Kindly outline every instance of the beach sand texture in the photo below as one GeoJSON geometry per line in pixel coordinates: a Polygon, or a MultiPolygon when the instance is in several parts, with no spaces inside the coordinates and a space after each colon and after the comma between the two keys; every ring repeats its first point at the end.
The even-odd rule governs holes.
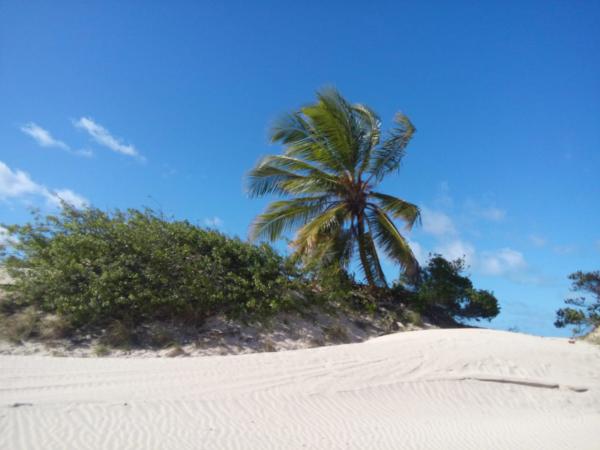
{"type": "Polygon", "coordinates": [[[362,343],[274,353],[186,358],[70,358],[23,356],[0,356],[0,448],[5,449],[187,449],[198,448],[275,449],[328,448],[353,449],[600,449],[600,347],[586,343],[482,329],[449,329],[407,332],[384,336],[362,343]]]}

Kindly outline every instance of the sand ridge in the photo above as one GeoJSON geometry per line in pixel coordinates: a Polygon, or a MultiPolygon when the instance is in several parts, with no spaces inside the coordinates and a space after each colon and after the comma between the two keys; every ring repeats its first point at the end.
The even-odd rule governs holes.
{"type": "Polygon", "coordinates": [[[341,448],[516,449],[553,448],[600,449],[600,348],[584,342],[569,345],[568,340],[481,329],[407,331],[381,337],[363,343],[272,353],[190,358],[60,358],[25,356],[0,356],[0,448],[162,448],[246,448],[250,449],[341,448]]]}

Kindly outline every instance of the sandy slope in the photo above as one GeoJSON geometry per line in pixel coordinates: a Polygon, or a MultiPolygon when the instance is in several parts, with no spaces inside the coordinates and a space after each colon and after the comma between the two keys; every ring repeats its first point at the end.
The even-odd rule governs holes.
{"type": "Polygon", "coordinates": [[[114,448],[216,448],[290,449],[299,448],[399,448],[600,449],[600,348],[586,343],[494,331],[469,329],[416,331],[386,336],[363,343],[294,351],[233,356],[167,359],[94,359],[0,356],[0,447],[17,449],[114,448]]]}

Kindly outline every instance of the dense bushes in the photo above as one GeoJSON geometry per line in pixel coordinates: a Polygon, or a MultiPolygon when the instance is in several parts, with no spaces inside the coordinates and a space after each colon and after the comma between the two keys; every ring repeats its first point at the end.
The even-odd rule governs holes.
{"type": "MultiPolygon", "coordinates": [[[[42,311],[56,315],[65,326],[100,325],[111,333],[121,335],[130,327],[147,322],[172,320],[193,325],[214,314],[247,319],[263,318],[293,305],[301,311],[310,302],[319,302],[324,306],[343,305],[373,314],[382,307],[403,317],[410,312],[423,313],[442,324],[445,319],[490,319],[499,313],[497,299],[487,291],[474,289],[470,280],[461,273],[465,267],[461,259],[451,262],[435,254],[422,269],[417,285],[373,288],[356,282],[344,269],[331,264],[306,264],[280,256],[268,245],[257,246],[193,225],[186,221],[171,221],[150,210],[131,210],[109,213],[93,208],[78,211],[64,204],[60,216],[34,217],[32,224],[8,226],[12,249],[3,255],[2,261],[15,282],[6,288],[13,302],[0,302],[0,306],[14,319],[19,311],[42,311]]],[[[32,332],[29,321],[23,320],[23,330],[15,330],[15,337],[32,332]]],[[[53,325],[51,333],[64,332],[62,325],[57,331],[53,325]]]]}
{"type": "Polygon", "coordinates": [[[150,210],[106,213],[97,209],[76,210],[65,205],[59,216],[37,217],[33,223],[21,226],[9,226],[8,230],[16,240],[12,254],[4,256],[4,262],[15,283],[8,292],[21,303],[35,305],[43,310],[67,317],[77,324],[105,322],[111,318],[134,324],[145,320],[174,318],[192,321],[220,312],[233,316],[244,314],[268,314],[280,308],[291,297],[296,277],[286,261],[267,245],[256,246],[225,236],[219,232],[202,229],[185,221],[170,221],[150,210]]]}
{"type": "Polygon", "coordinates": [[[498,315],[500,311],[497,299],[490,291],[474,289],[470,279],[462,274],[465,268],[464,260],[460,259],[449,261],[438,255],[432,255],[427,265],[420,270],[420,279],[415,290],[415,302],[422,310],[430,315],[439,316],[445,316],[459,320],[466,319],[490,319],[498,315]]]}

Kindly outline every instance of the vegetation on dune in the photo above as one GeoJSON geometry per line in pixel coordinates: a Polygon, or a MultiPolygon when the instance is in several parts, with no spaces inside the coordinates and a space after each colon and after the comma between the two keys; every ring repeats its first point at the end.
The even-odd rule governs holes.
{"type": "Polygon", "coordinates": [[[271,140],[285,146],[284,154],[264,157],[249,174],[248,191],[253,197],[274,194],[288,198],[271,203],[265,212],[257,217],[251,228],[251,237],[276,240],[286,232],[298,228],[292,244],[298,257],[307,262],[316,261],[321,265],[348,267],[356,253],[365,278],[370,286],[387,286],[377,249],[402,267],[409,276],[417,275],[418,264],[407,241],[395,225],[393,219],[401,219],[409,230],[419,219],[420,213],[417,206],[399,198],[377,191],[377,185],[389,174],[397,171],[415,130],[407,116],[398,113],[395,118],[395,125],[386,136],[382,136],[381,121],[374,111],[362,104],[351,104],[333,89],[325,89],[317,94],[317,102],[285,116],[276,122],[271,132],[271,140]]]}
{"type": "Polygon", "coordinates": [[[555,326],[559,328],[571,326],[575,335],[587,332],[594,328],[600,327],[600,271],[596,271],[586,272],[578,271],[568,276],[572,283],[572,291],[585,293],[579,297],[566,299],[565,302],[568,306],[557,310],[557,314],[555,326]]]}
{"type": "Polygon", "coordinates": [[[290,298],[298,275],[290,265],[268,245],[257,246],[227,237],[216,231],[202,229],[185,221],[169,221],[150,210],[107,213],[94,208],[79,210],[65,205],[59,216],[38,217],[32,224],[7,226],[15,241],[12,252],[4,257],[4,264],[15,283],[5,288],[23,305],[34,305],[45,311],[68,317],[76,324],[105,322],[109,319],[132,323],[156,319],[179,319],[192,322],[219,313],[236,316],[268,313],[282,307],[290,298]]]}
{"type": "MultiPolygon", "coordinates": [[[[415,128],[406,116],[397,113],[394,126],[384,138],[379,117],[366,106],[347,102],[336,90],[327,89],[317,93],[317,102],[281,118],[272,129],[271,140],[284,145],[284,154],[264,157],[249,175],[248,190],[253,197],[274,194],[287,198],[274,202],[252,223],[251,238],[274,240],[295,229],[292,257],[283,257],[266,244],[256,245],[193,225],[187,221],[170,220],[150,209],[107,212],[92,207],[79,210],[65,203],[59,215],[43,217],[36,213],[31,223],[7,226],[9,249],[0,247],[0,261],[14,282],[4,288],[8,297],[0,300],[0,331],[16,343],[32,336],[58,338],[73,335],[83,328],[103,329],[97,353],[104,353],[106,346],[129,346],[141,336],[153,345],[177,344],[165,322],[194,327],[215,314],[245,320],[266,319],[283,310],[294,310],[304,315],[316,303],[322,308],[349,308],[371,314],[382,313],[385,330],[397,330],[397,322],[421,324],[424,316],[448,324],[471,319],[492,318],[500,312],[497,301],[491,292],[475,289],[464,273],[463,260],[449,261],[435,254],[424,268],[419,266],[407,241],[393,221],[399,218],[409,230],[421,218],[418,206],[377,190],[378,183],[399,167],[415,128]],[[389,288],[381,266],[379,251],[402,268],[400,280],[389,288]],[[367,284],[357,282],[348,267],[357,259],[367,284]]],[[[345,330],[334,324],[325,330],[331,340],[346,341],[345,330]]]]}
{"type": "Polygon", "coordinates": [[[36,217],[30,224],[7,226],[12,239],[12,248],[3,254],[2,263],[14,282],[4,287],[6,297],[0,303],[0,328],[5,338],[18,342],[34,337],[51,340],[76,335],[78,329],[102,328],[101,345],[128,347],[140,339],[160,347],[174,340],[161,327],[160,323],[169,322],[194,327],[208,317],[219,314],[244,320],[266,319],[281,311],[296,311],[303,314],[316,304],[325,311],[348,308],[370,314],[383,310],[389,317],[389,330],[393,329],[397,321],[419,323],[422,314],[441,319],[489,318],[498,313],[497,302],[491,294],[473,289],[471,282],[459,273],[463,267],[460,261],[449,262],[436,255],[419,273],[417,284],[396,283],[393,287],[371,288],[355,281],[351,274],[336,266],[301,266],[294,260],[280,256],[268,244],[255,245],[195,226],[185,221],[171,221],[150,210],[107,213],[94,208],[78,210],[65,204],[59,216],[36,217]]]}

